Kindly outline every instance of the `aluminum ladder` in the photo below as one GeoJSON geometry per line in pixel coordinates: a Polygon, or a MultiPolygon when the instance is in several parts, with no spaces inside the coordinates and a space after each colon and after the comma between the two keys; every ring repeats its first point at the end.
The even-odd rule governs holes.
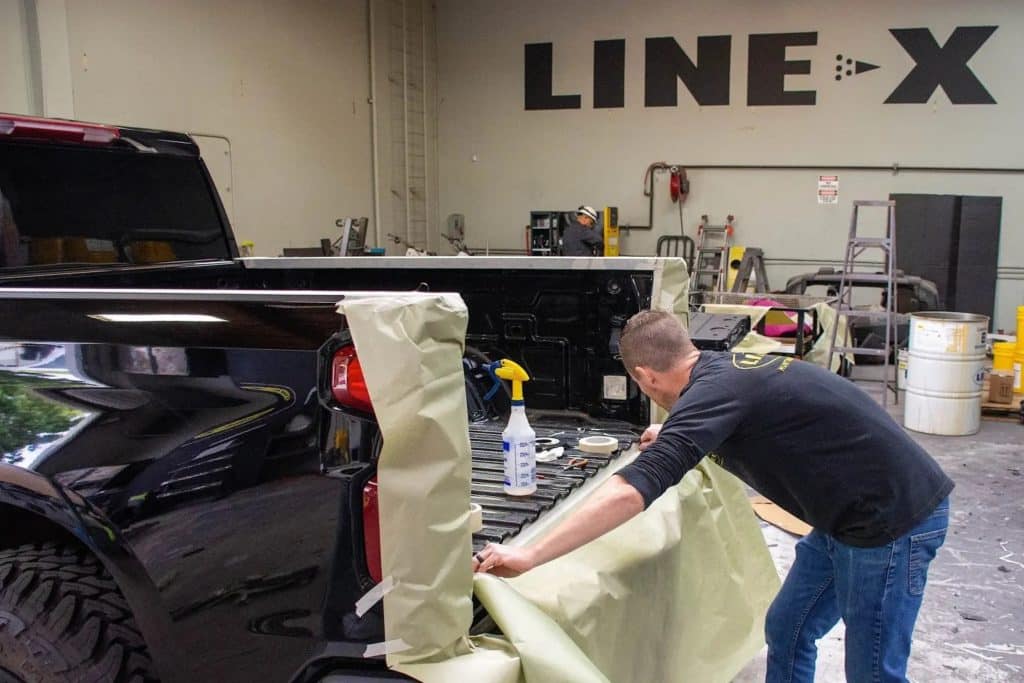
{"type": "Polygon", "coordinates": [[[708,215],[703,215],[698,230],[698,240],[690,282],[690,292],[705,291],[724,292],[726,287],[729,253],[733,231],[734,216],[728,215],[726,224],[718,226],[708,225],[708,215]],[[704,282],[704,278],[710,278],[709,282],[704,282]]]}
{"type": "Polygon", "coordinates": [[[890,359],[896,345],[895,324],[896,311],[895,264],[895,200],[854,200],[847,244],[835,307],[839,317],[846,315],[848,322],[851,315],[864,318],[885,320],[885,347],[881,349],[862,348],[853,346],[848,323],[844,345],[836,345],[839,319],[833,327],[828,358],[828,368],[832,367],[834,354],[883,357],[883,385],[882,406],[886,407],[890,390],[898,403],[895,375],[890,379],[890,359]],[[861,310],[853,308],[853,295],[854,285],[848,281],[848,276],[855,273],[860,283],[880,283],[884,285],[885,310],[861,310]],[[857,234],[858,214],[860,207],[884,207],[887,211],[886,231],[884,237],[864,237],[857,234]],[[856,271],[858,258],[870,248],[882,251],[884,272],[861,273],[856,271]]]}
{"type": "Polygon", "coordinates": [[[770,289],[764,261],[763,250],[759,248],[747,247],[744,251],[733,285],[730,291],[734,293],[745,293],[749,287],[751,278],[755,279],[754,293],[768,293],[770,289]]]}

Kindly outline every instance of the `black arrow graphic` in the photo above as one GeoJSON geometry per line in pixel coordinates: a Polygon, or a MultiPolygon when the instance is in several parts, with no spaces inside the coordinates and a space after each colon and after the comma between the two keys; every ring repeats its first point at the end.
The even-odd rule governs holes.
{"type": "Polygon", "coordinates": [[[881,68],[877,65],[876,65],[860,61],[857,61],[855,65],[855,73],[859,74],[881,68]]]}

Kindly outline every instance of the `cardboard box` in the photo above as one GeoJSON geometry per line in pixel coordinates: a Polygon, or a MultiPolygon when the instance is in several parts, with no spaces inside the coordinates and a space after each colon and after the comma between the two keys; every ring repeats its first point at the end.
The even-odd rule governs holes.
{"type": "Polygon", "coordinates": [[[1010,404],[1014,401],[1013,388],[1014,377],[1011,375],[1005,375],[992,373],[989,378],[989,394],[988,399],[989,403],[1010,404]]]}

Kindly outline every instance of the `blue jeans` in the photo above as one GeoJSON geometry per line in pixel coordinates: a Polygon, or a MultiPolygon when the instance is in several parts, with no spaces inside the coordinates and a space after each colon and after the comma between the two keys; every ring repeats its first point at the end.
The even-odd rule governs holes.
{"type": "Polygon", "coordinates": [[[795,561],[779,593],[768,611],[766,622],[766,636],[768,647],[766,683],[812,682],[814,678],[817,640],[823,636],[842,618],[846,626],[845,647],[845,670],[849,683],[904,681],[915,621],[921,604],[929,564],[944,541],[948,524],[949,505],[947,500],[939,504],[928,518],[907,534],[884,546],[873,548],[862,548],[845,545],[829,535],[815,530],[797,543],[795,561]]]}

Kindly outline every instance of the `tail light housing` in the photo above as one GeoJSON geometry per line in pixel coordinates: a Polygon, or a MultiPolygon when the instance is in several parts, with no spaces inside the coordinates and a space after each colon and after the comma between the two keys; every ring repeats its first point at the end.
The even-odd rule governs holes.
{"type": "Polygon", "coordinates": [[[379,584],[382,579],[378,489],[377,478],[373,477],[363,488],[363,522],[364,550],[368,571],[375,582],[379,584]]]}
{"type": "Polygon", "coordinates": [[[353,345],[346,345],[334,352],[331,364],[331,393],[335,401],[341,406],[372,414],[373,408],[362,368],[353,345]]]}
{"type": "Polygon", "coordinates": [[[120,129],[110,126],[61,120],[22,116],[5,115],[0,115],[0,134],[12,137],[52,140],[77,143],[108,144],[112,143],[121,137],[120,129]]]}

